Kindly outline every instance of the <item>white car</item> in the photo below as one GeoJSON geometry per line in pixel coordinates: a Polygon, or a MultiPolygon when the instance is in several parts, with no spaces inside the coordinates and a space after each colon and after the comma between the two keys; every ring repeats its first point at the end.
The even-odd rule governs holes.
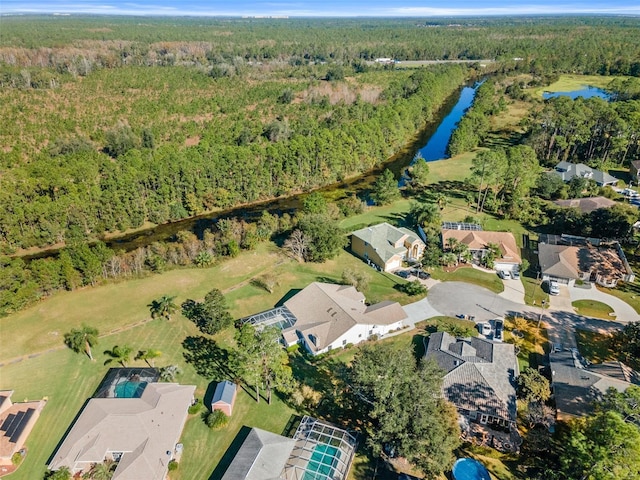
{"type": "Polygon", "coordinates": [[[559,295],[560,291],[558,282],[554,280],[551,280],[549,283],[549,294],[552,295],[559,295]]]}
{"type": "Polygon", "coordinates": [[[499,270],[498,272],[498,276],[502,279],[510,279],[511,277],[511,275],[509,271],[505,270],[499,270]]]}
{"type": "Polygon", "coordinates": [[[492,329],[490,323],[486,322],[488,323],[483,323],[479,325],[479,329],[482,334],[482,335],[487,336],[491,334],[492,333],[492,329]]]}

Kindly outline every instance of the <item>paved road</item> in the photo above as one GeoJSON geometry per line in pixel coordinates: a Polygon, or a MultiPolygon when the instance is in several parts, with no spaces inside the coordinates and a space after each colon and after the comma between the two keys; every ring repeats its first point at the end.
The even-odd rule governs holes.
{"type": "Polygon", "coordinates": [[[627,323],[636,321],[640,321],[640,316],[629,304],[614,296],[601,291],[591,284],[589,288],[573,286],[568,289],[571,301],[581,300],[586,299],[599,301],[608,305],[613,308],[616,314],[615,321],[622,323],[627,323]]]}

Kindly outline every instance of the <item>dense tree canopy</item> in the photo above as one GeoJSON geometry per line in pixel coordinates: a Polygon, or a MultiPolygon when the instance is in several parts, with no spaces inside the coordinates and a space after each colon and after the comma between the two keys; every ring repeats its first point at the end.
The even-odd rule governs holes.
{"type": "Polygon", "coordinates": [[[350,378],[354,399],[361,407],[363,414],[361,418],[369,420],[365,423],[369,444],[378,455],[384,450],[405,457],[431,478],[452,466],[454,458],[452,453],[459,443],[459,431],[455,407],[440,398],[441,373],[434,363],[423,361],[418,365],[410,350],[397,348],[390,344],[376,344],[364,348],[357,353],[350,370],[350,378]]]}

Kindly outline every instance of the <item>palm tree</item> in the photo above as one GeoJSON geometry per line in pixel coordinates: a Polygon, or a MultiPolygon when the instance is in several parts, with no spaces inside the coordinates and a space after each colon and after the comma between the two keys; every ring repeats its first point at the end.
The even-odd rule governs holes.
{"type": "Polygon", "coordinates": [[[105,359],[104,366],[113,362],[120,363],[124,367],[126,367],[126,363],[130,361],[130,357],[133,350],[130,346],[125,345],[121,347],[116,345],[110,350],[104,351],[104,354],[112,358],[105,359]]]}
{"type": "Polygon", "coordinates": [[[182,372],[179,366],[175,365],[168,365],[160,369],[160,381],[165,382],[169,382],[169,383],[174,381],[176,376],[182,372]]]}
{"type": "Polygon", "coordinates": [[[162,353],[159,350],[149,349],[147,350],[139,350],[134,359],[135,360],[144,360],[150,367],[154,367],[154,359],[159,357],[162,353]],[[151,360],[151,363],[148,361],[151,360]]]}
{"type": "Polygon", "coordinates": [[[431,224],[435,224],[439,223],[440,219],[440,212],[438,208],[435,204],[429,203],[413,203],[410,210],[411,215],[417,224],[423,226],[431,224]]]}
{"type": "Polygon", "coordinates": [[[83,325],[81,329],[73,329],[64,335],[64,341],[67,346],[78,353],[85,352],[91,360],[94,361],[91,348],[98,343],[98,330],[92,327],[85,325],[83,325]]]}
{"type": "Polygon", "coordinates": [[[153,318],[161,317],[170,320],[172,314],[176,313],[178,306],[172,301],[176,298],[175,296],[171,297],[167,295],[163,295],[159,300],[153,300],[148,306],[150,310],[151,316],[153,318]]]}
{"type": "Polygon", "coordinates": [[[441,211],[445,208],[448,202],[448,199],[446,195],[442,193],[437,193],[435,197],[435,201],[438,207],[441,211]]]}
{"type": "MultiPolygon", "coordinates": [[[[101,463],[97,463],[92,466],[90,470],[86,475],[86,478],[92,480],[111,480],[113,476],[117,463],[112,460],[108,459],[101,463]]],[[[85,478],[85,475],[82,476],[85,478]]]]}

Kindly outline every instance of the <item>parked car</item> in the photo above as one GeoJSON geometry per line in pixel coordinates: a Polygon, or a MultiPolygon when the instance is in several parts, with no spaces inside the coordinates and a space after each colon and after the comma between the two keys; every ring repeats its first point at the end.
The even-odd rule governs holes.
{"type": "Polygon", "coordinates": [[[501,319],[496,319],[494,322],[494,334],[493,339],[496,341],[502,341],[503,339],[503,331],[504,327],[503,320],[501,319]]]}
{"type": "Polygon", "coordinates": [[[560,291],[558,282],[554,280],[550,280],[552,281],[549,281],[549,294],[552,295],[559,295],[560,291]]]}
{"type": "Polygon", "coordinates": [[[490,323],[481,323],[483,324],[479,324],[479,330],[481,334],[487,336],[491,334],[492,330],[490,323]]]}
{"type": "Polygon", "coordinates": [[[408,271],[403,270],[399,270],[394,272],[395,274],[396,275],[402,278],[407,279],[410,275],[408,271]]]}
{"type": "Polygon", "coordinates": [[[420,279],[426,279],[430,278],[430,274],[420,269],[413,269],[410,273],[420,279]]]}
{"type": "Polygon", "coordinates": [[[512,278],[516,280],[519,280],[520,278],[520,274],[518,270],[513,270],[511,273],[512,278]]]}
{"type": "Polygon", "coordinates": [[[511,277],[511,275],[509,271],[505,270],[499,270],[498,272],[498,276],[502,279],[510,279],[511,277]]]}

